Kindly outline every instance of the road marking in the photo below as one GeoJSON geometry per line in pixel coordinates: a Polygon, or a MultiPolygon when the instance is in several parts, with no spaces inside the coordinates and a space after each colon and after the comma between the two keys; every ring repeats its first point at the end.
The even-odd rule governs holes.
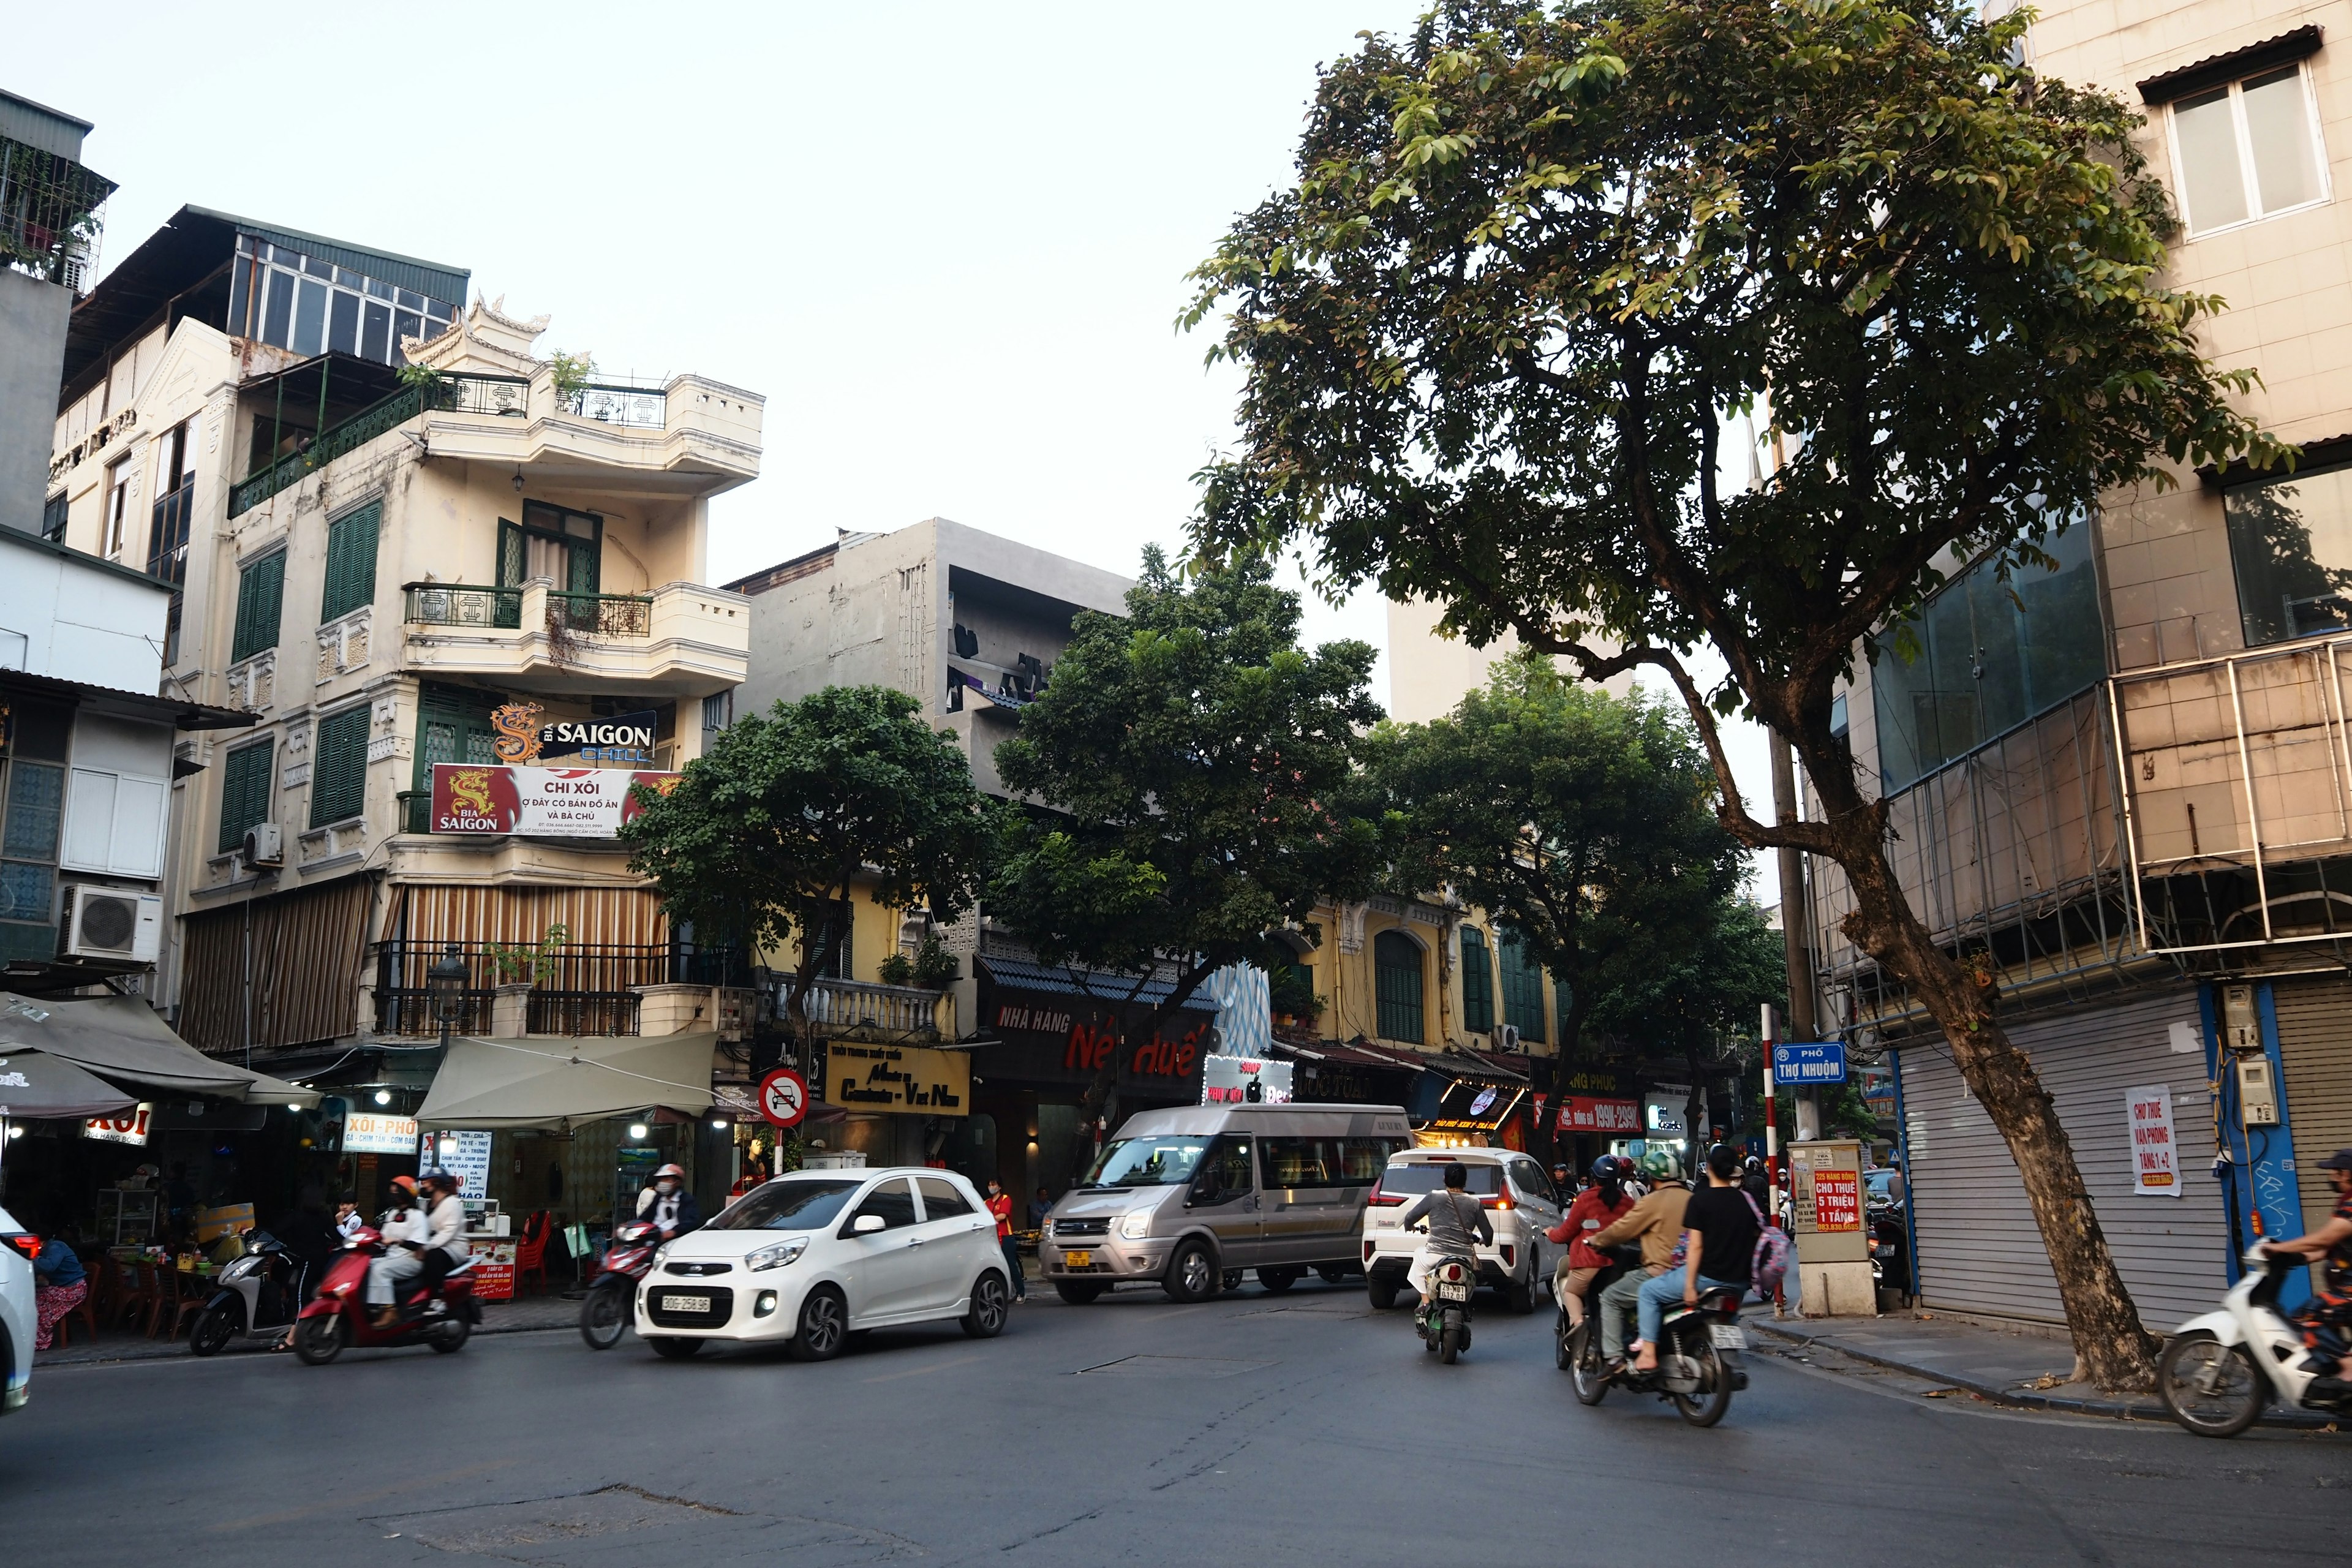
{"type": "Polygon", "coordinates": [[[970,1355],[943,1362],[913,1368],[908,1370],[862,1380],[865,1384],[877,1384],[916,1376],[973,1363],[983,1358],[977,1355],[970,1355]]]}
{"type": "Polygon", "coordinates": [[[503,1458],[416,1479],[402,1484],[364,1493],[341,1495],[325,1501],[268,1515],[246,1516],[215,1523],[208,1528],[215,1533],[296,1521],[323,1513],[348,1511],[352,1505],[375,1501],[411,1492],[421,1487],[478,1476],[518,1462],[513,1458],[503,1458]]]}

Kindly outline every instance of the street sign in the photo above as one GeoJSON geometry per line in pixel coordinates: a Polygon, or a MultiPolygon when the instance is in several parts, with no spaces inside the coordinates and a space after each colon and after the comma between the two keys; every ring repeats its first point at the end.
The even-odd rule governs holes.
{"type": "Polygon", "coordinates": [[[809,1092],[805,1079],[791,1068],[778,1068],[772,1071],[761,1080],[759,1090],[760,1110],[764,1119],[779,1128],[790,1128],[802,1121],[807,1110],[809,1092]]]}
{"type": "Polygon", "coordinates": [[[1843,1084],[1847,1079],[1845,1047],[1842,1043],[1827,1042],[1820,1043],[1778,1043],[1772,1048],[1774,1086],[1795,1087],[1843,1084]]]}

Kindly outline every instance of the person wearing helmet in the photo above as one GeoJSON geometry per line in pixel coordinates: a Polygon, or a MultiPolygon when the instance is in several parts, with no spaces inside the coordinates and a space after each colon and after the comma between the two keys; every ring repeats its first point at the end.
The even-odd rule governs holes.
{"type": "Polygon", "coordinates": [[[655,1225],[664,1241],[698,1229],[703,1221],[697,1200],[685,1185],[685,1173],[681,1166],[674,1163],[662,1165],[655,1172],[652,1183],[639,1193],[635,1210],[636,1217],[655,1225]]]}
{"type": "Polygon", "coordinates": [[[2283,1258],[2302,1258],[2322,1264],[2321,1288],[2301,1314],[2305,1325],[2305,1341],[2315,1361],[2334,1360],[2336,1376],[2352,1381],[2352,1353],[2347,1353],[2347,1344],[2352,1344],[2352,1148],[2340,1149],[2316,1164],[2325,1173],[2336,1201],[2326,1223],[2303,1236],[2263,1243],[2264,1253],[2283,1258]]]}
{"type": "Polygon", "coordinates": [[[1690,1194],[1673,1174],[1677,1168],[1669,1155],[1654,1155],[1657,1184],[1620,1218],[1589,1237],[1587,1245],[1599,1253],[1617,1245],[1640,1241],[1643,1267],[1632,1269],[1601,1293],[1602,1355],[1612,1370],[1623,1361],[1625,1318],[1635,1310],[1641,1287],[1667,1271],[1683,1232],[1682,1219],[1690,1194]]]}
{"type": "Polygon", "coordinates": [[[413,1182],[404,1177],[394,1177],[394,1210],[380,1231],[386,1251],[370,1264],[364,1297],[372,1311],[372,1326],[380,1330],[392,1328],[397,1321],[400,1302],[414,1282],[429,1273],[435,1284],[464,1253],[451,1253],[451,1246],[463,1248],[463,1205],[457,1195],[457,1182],[436,1168],[413,1182]],[[414,1208],[406,1207],[410,1193],[423,1193],[414,1208]]]}
{"type": "Polygon", "coordinates": [[[1591,1184],[1579,1194],[1559,1226],[1546,1232],[1546,1239],[1567,1247],[1555,1271],[1555,1298],[1569,1313],[1571,1328],[1581,1323],[1584,1316],[1584,1295],[1591,1283],[1611,1262],[1589,1246],[1586,1237],[1607,1227],[1631,1210],[1635,1199],[1622,1188],[1628,1163],[1616,1155],[1602,1155],[1592,1164],[1591,1184]]]}

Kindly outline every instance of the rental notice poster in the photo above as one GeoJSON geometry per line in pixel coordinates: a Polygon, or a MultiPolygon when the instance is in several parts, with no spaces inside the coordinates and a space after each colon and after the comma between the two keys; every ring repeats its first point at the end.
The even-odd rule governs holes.
{"type": "Polygon", "coordinates": [[[2182,1196],[2183,1190],[2178,1165],[2169,1088],[2166,1084],[2130,1089],[2127,1092],[2127,1117],[2133,1153],[2135,1194],[2142,1195],[2182,1196]]]}
{"type": "Polygon", "coordinates": [[[568,769],[462,763],[435,763],[433,771],[431,831],[437,834],[610,838],[639,811],[632,787],[642,784],[665,795],[676,786],[679,773],[602,768],[568,769]]]}

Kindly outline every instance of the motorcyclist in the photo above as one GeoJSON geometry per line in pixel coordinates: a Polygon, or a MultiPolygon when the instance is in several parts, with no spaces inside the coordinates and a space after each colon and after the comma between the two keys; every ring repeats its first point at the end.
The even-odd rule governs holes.
{"type": "Polygon", "coordinates": [[[1588,1238],[1587,1245],[1596,1252],[1639,1238],[1643,1267],[1630,1270],[1601,1293],[1599,1304],[1603,1357],[1612,1373],[1624,1360],[1624,1331],[1627,1315],[1634,1311],[1642,1285],[1668,1270],[1683,1232],[1682,1222],[1690,1194],[1675,1177],[1676,1167],[1670,1156],[1658,1155],[1656,1185],[1622,1217],[1588,1238]]]}
{"type": "Polygon", "coordinates": [[[1436,1259],[1448,1257],[1476,1259],[1474,1237],[1493,1245],[1494,1230],[1479,1201],[1466,1194],[1467,1168],[1456,1160],[1444,1166],[1442,1189],[1425,1194],[1402,1215],[1399,1225],[1406,1228],[1425,1221],[1427,1233],[1408,1272],[1408,1285],[1424,1303],[1428,1300],[1428,1269],[1436,1259]]]}
{"type": "Polygon", "coordinates": [[[1554,1297],[1569,1313],[1572,1328],[1584,1319],[1584,1295],[1593,1279],[1610,1265],[1610,1258],[1593,1251],[1586,1240],[1589,1234],[1601,1231],[1629,1212],[1636,1201],[1622,1185],[1629,1164],[1617,1155],[1602,1155],[1591,1167],[1591,1184],[1578,1194],[1559,1226],[1546,1232],[1547,1240],[1567,1246],[1555,1272],[1554,1297]]]}
{"type": "Polygon", "coordinates": [[[654,1225],[665,1242],[698,1228],[702,1222],[697,1199],[684,1185],[685,1171],[675,1163],[664,1164],[656,1171],[651,1184],[639,1193],[635,1211],[636,1216],[654,1225]]]}
{"type": "Polygon", "coordinates": [[[2326,1173],[2337,1199],[2326,1223],[2301,1237],[2264,1243],[2264,1252],[2273,1255],[2294,1255],[2324,1261],[2320,1288],[2305,1311],[2306,1342],[2315,1352],[2335,1356],[2336,1376],[2352,1380],[2352,1148],[2339,1149],[2317,1164],[2326,1173]]]}
{"type": "Polygon", "coordinates": [[[422,1243],[420,1280],[427,1296],[436,1291],[451,1269],[469,1258],[470,1250],[465,1239],[465,1212],[458,1181],[446,1170],[436,1169],[425,1173],[419,1183],[426,1194],[425,1218],[426,1233],[422,1243]]]}
{"type": "Polygon", "coordinates": [[[423,1271],[422,1249],[429,1229],[422,1205],[417,1203],[418,1181],[404,1174],[393,1178],[391,1205],[378,1230],[386,1250],[369,1266],[365,1292],[374,1328],[390,1328],[396,1320],[398,1300],[403,1288],[423,1271]]]}

